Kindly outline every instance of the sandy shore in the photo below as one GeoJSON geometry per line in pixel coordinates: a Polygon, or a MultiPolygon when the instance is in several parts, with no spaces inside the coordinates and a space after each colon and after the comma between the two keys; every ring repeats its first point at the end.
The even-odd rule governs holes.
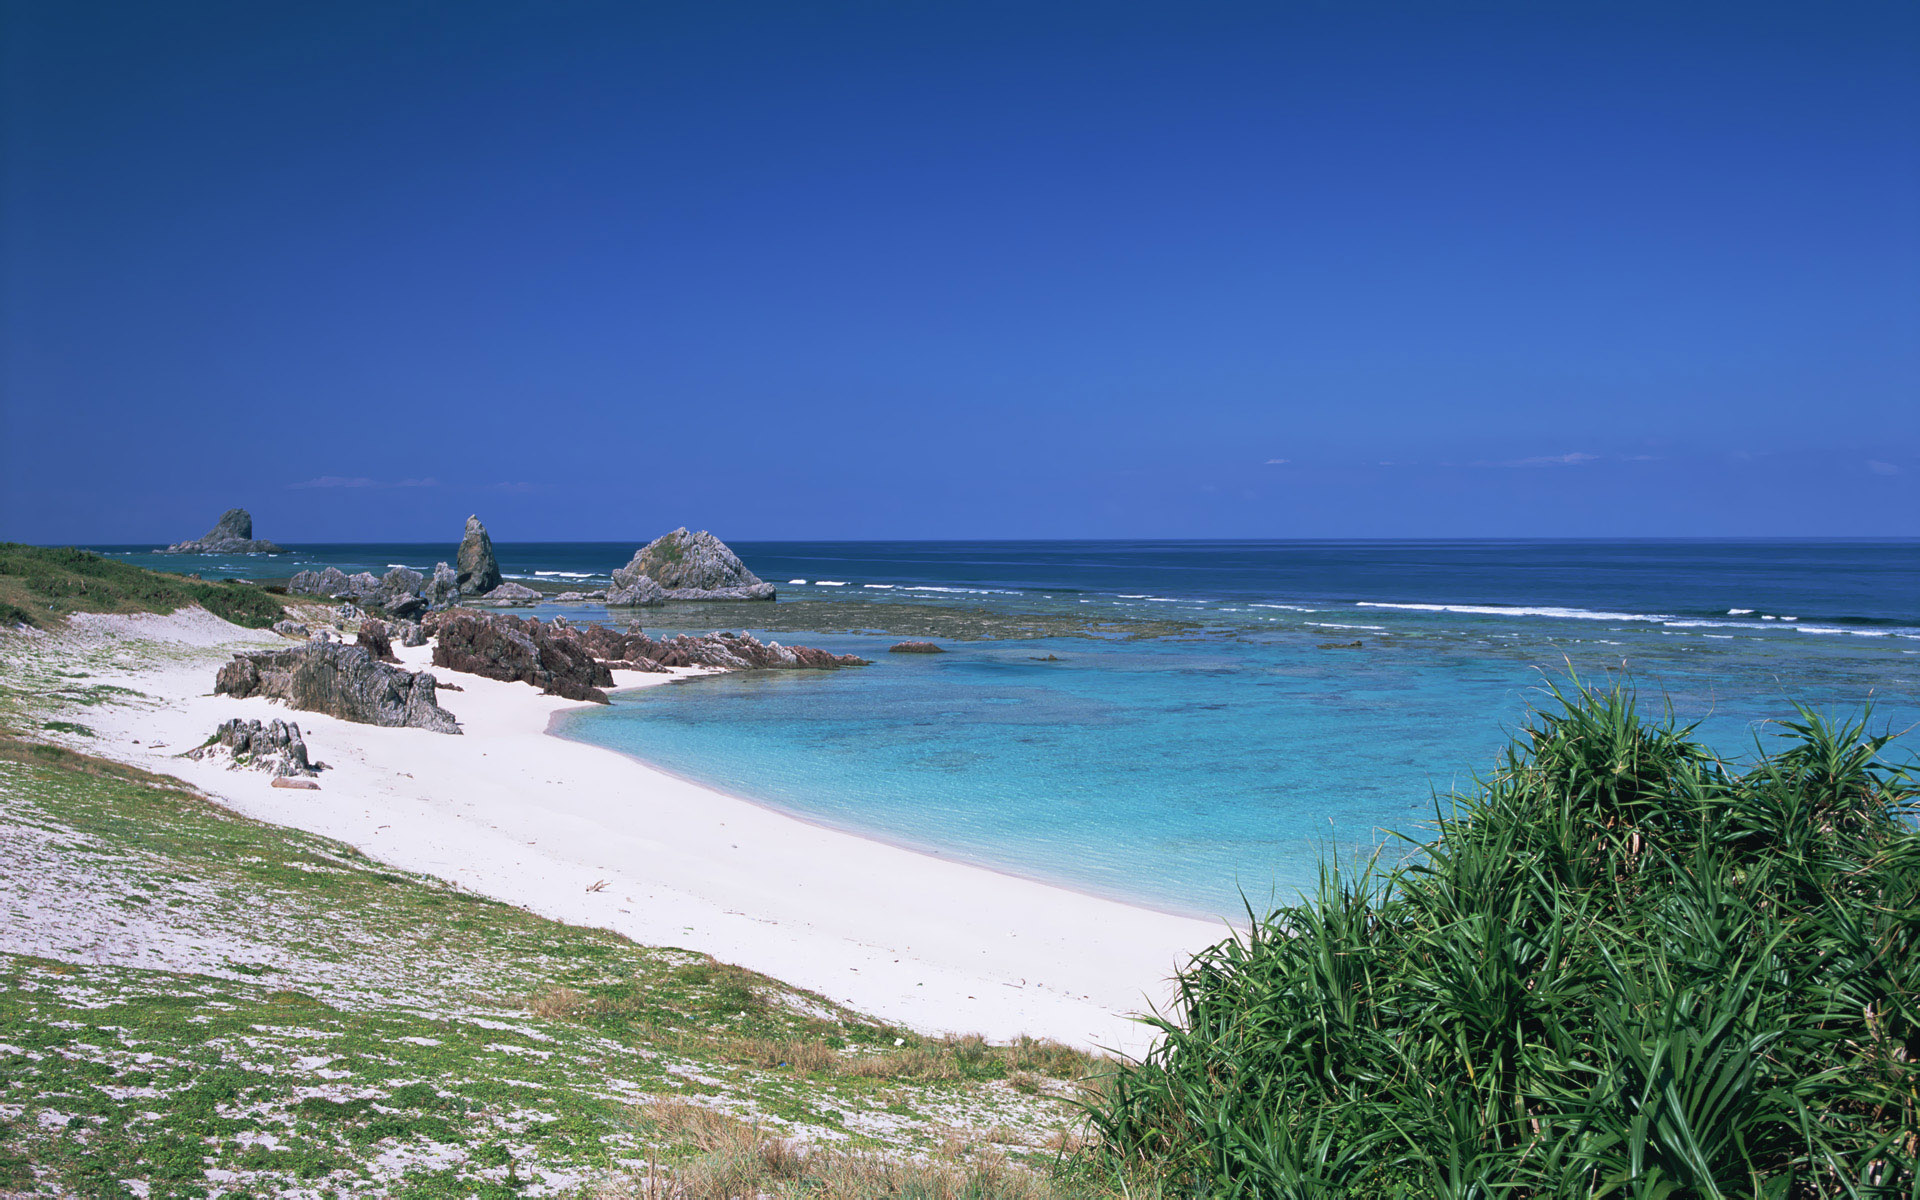
{"type": "MultiPolygon", "coordinates": [[[[195,612],[166,617],[78,618],[64,639],[78,649],[116,647],[117,668],[94,667],[97,680],[136,689],[150,700],[92,710],[86,749],[187,780],[241,813],[337,838],[385,861],[563,920],[614,929],[642,943],[690,948],[771,975],[870,1013],[929,1032],[981,1033],[997,1040],[1024,1034],[1137,1053],[1148,1040],[1128,1015],[1165,1001],[1165,981],[1179,960],[1225,934],[1222,924],[1159,913],[934,857],[802,821],[662,772],[620,754],[546,734],[552,715],[577,705],[518,685],[437,669],[435,675],[464,689],[439,697],[463,724],[463,736],[358,725],[256,699],[211,696],[213,672],[241,644],[287,644],[195,612]],[[264,774],[174,757],[234,716],[297,720],[314,757],[329,764],[318,791],[274,789],[264,774]]],[[[672,685],[669,676],[619,672],[618,687],[672,685]]],[[[395,648],[409,668],[427,667],[430,651],[395,648]]]]}

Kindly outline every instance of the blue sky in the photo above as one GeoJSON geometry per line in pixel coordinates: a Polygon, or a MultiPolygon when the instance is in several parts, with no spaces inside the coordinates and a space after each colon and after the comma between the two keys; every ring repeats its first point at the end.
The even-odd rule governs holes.
{"type": "Polygon", "coordinates": [[[685,523],[737,538],[1802,535],[1920,536],[1920,14],[1913,4],[482,4],[94,4],[6,2],[4,221],[0,221],[0,536],[35,541],[164,541],[200,532],[233,503],[278,541],[448,539],[473,510],[503,539],[636,539],[685,523]]]}

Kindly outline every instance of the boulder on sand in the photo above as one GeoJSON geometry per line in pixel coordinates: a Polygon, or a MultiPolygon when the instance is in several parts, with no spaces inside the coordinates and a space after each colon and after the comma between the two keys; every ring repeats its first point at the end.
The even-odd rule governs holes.
{"type": "Polygon", "coordinates": [[[657,584],[665,600],[774,600],[776,588],[755,576],[729,547],[707,531],[691,532],[683,526],[652,541],[637,552],[627,566],[613,572],[614,587],[608,598],[609,605],[650,603],[642,597],[650,593],[638,580],[645,578],[657,584]],[[616,594],[624,598],[616,603],[616,594]]]}
{"type": "Polygon", "coordinates": [[[277,777],[316,775],[322,764],[310,763],[307,749],[297,724],[276,720],[270,722],[233,718],[221,724],[205,744],[186,752],[187,757],[198,760],[229,754],[232,767],[249,767],[270,771],[277,777]]]}
{"type": "Polygon", "coordinates": [[[484,595],[499,587],[503,580],[488,532],[476,515],[470,515],[466,523],[463,539],[459,547],[456,558],[458,591],[462,595],[484,595]]]}
{"type": "Polygon", "coordinates": [[[245,509],[233,508],[223,513],[211,530],[201,538],[168,545],[162,553],[178,554],[197,553],[283,553],[282,548],[269,541],[253,538],[251,515],[245,509]]]}
{"type": "Polygon", "coordinates": [[[419,728],[452,735],[461,732],[453,715],[439,706],[435,695],[436,681],[430,673],[416,673],[377,661],[366,647],[313,640],[294,648],[242,652],[220,668],[213,691],[242,698],[258,695],[282,700],[291,708],[320,712],[356,723],[419,728]]]}
{"type": "Polygon", "coordinates": [[[398,664],[399,660],[393,653],[391,642],[391,632],[385,623],[376,619],[369,619],[363,622],[357,636],[356,644],[368,649],[375,658],[383,662],[398,664]]]}

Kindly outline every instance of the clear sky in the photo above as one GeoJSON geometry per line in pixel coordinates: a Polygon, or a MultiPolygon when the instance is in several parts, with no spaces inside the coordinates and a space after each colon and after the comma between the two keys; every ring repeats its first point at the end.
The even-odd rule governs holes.
{"type": "Polygon", "coordinates": [[[1920,5],[1902,3],[1088,3],[165,3],[6,2],[0,283],[0,539],[157,542],[198,534],[236,504],[273,540],[450,540],[473,510],[503,539],[642,539],[683,522],[734,538],[1782,535],[1920,536],[1920,5]]]}

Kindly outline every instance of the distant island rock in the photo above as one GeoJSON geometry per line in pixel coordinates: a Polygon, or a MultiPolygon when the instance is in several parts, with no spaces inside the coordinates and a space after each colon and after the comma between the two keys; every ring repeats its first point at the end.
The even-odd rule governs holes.
{"type": "Polygon", "coordinates": [[[192,554],[283,553],[283,548],[267,540],[253,538],[252,520],[249,512],[241,508],[232,508],[223,513],[213,528],[201,538],[172,544],[159,552],[171,554],[192,554]]]}
{"type": "Polygon", "coordinates": [[[459,547],[456,560],[458,592],[462,595],[485,595],[500,587],[503,580],[488,532],[476,515],[470,515],[466,523],[463,539],[459,547]]]}
{"type": "Polygon", "coordinates": [[[889,653],[934,654],[940,654],[945,653],[944,649],[935,643],[927,641],[904,641],[895,644],[889,648],[889,653]]]}
{"type": "Polygon", "coordinates": [[[732,600],[773,601],[777,590],[753,574],[732,550],[707,531],[691,532],[683,526],[652,541],[637,552],[627,566],[613,571],[613,584],[606,601],[609,607],[645,606],[666,601],[732,600]]]}

